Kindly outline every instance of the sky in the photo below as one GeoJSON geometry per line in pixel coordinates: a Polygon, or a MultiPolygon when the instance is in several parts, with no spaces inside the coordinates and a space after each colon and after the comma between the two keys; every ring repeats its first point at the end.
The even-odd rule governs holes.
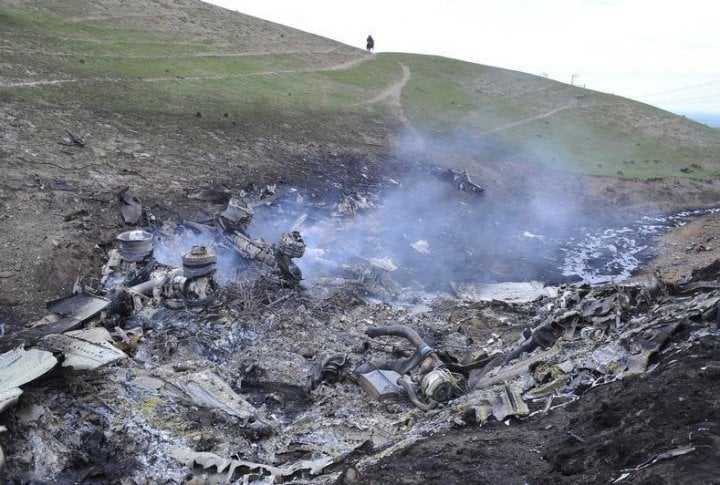
{"type": "Polygon", "coordinates": [[[437,55],[530,73],[641,101],[676,113],[716,115],[720,124],[720,3],[716,0],[527,0],[360,0],[353,2],[332,0],[205,0],[211,3],[365,49],[365,38],[372,33],[376,52],[402,52],[437,55]]]}

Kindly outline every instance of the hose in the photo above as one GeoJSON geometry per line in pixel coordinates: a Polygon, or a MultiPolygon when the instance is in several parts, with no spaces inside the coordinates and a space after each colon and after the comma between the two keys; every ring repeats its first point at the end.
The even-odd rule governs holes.
{"type": "Polygon", "coordinates": [[[395,361],[385,361],[375,365],[375,368],[383,370],[391,370],[400,374],[405,374],[417,367],[423,362],[423,355],[421,352],[417,352],[410,357],[411,358],[395,361]]]}
{"type": "Polygon", "coordinates": [[[195,308],[205,306],[207,305],[216,299],[219,293],[217,285],[214,279],[210,279],[209,282],[212,292],[204,298],[193,299],[189,287],[192,280],[188,279],[185,284],[182,293],[182,300],[188,308],[195,308]]]}
{"type": "Polygon", "coordinates": [[[150,258],[148,262],[144,266],[129,273],[126,277],[124,281],[124,285],[128,287],[135,286],[147,280],[157,263],[156,258],[150,258]]]}
{"type": "MultiPolygon", "coordinates": [[[[394,325],[396,326],[372,327],[367,329],[366,334],[370,337],[375,337],[387,335],[402,337],[410,341],[416,348],[421,357],[420,362],[429,356],[433,361],[433,367],[445,366],[434,349],[427,345],[417,332],[413,329],[409,327],[401,325],[394,325]]],[[[411,359],[415,359],[414,355],[411,359]]]]}

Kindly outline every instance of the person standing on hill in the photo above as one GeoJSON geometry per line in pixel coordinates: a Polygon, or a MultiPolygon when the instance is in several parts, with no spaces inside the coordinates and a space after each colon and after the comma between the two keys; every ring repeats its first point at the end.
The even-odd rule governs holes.
{"type": "Polygon", "coordinates": [[[374,49],[374,40],[371,35],[369,35],[366,40],[366,50],[370,53],[372,53],[374,49]]]}

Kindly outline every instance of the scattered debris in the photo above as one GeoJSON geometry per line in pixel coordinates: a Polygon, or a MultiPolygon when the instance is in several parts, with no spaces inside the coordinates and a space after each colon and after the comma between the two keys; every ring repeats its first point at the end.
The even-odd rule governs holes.
{"type": "Polygon", "coordinates": [[[131,225],[138,225],[141,221],[143,214],[142,206],[139,198],[131,192],[129,186],[124,188],[118,193],[118,197],[120,204],[120,211],[125,223],[131,225]]]}
{"type": "Polygon", "coordinates": [[[332,215],[335,216],[355,216],[358,211],[372,208],[375,205],[365,196],[356,192],[354,192],[343,197],[342,201],[333,206],[332,215]]]}
{"type": "Polygon", "coordinates": [[[37,349],[24,350],[21,346],[11,351],[0,355],[0,412],[16,402],[22,393],[20,386],[32,381],[52,369],[57,364],[57,359],[49,352],[37,349]]]}
{"type": "Polygon", "coordinates": [[[655,455],[644,462],[633,468],[628,470],[624,470],[621,476],[611,482],[614,483],[618,483],[624,480],[630,476],[632,472],[644,469],[658,462],[684,455],[695,451],[696,447],[690,445],[675,448],[655,455]]]}
{"type": "Polygon", "coordinates": [[[91,329],[73,331],[62,334],[52,334],[44,336],[37,344],[38,348],[61,353],[64,357],[62,367],[70,367],[75,370],[93,370],[110,363],[126,357],[124,353],[112,345],[112,337],[107,329],[101,327],[89,328],[91,329]]]}
{"type": "Polygon", "coordinates": [[[66,129],[67,137],[64,137],[59,143],[63,145],[70,146],[76,146],[85,147],[85,141],[79,136],[73,133],[66,129]]]}
{"type": "MultiPolygon", "coordinates": [[[[48,420],[58,418],[51,407],[61,405],[62,424],[74,440],[56,444],[58,429],[36,431],[5,446],[7,468],[17,475],[18,450],[41,446],[53,450],[53,462],[32,461],[37,477],[48,479],[76,466],[79,447],[88,434],[103,428],[104,447],[117,453],[129,446],[127,480],[193,479],[194,467],[209,481],[289,480],[334,483],[347,472],[340,464],[351,459],[354,473],[402,450],[422,437],[459,426],[484,425],[493,419],[509,424],[578,401],[591,389],[655,369],[658,355],[682,351],[707,335],[717,335],[720,310],[719,263],[674,288],[656,280],[651,284],[545,286],[536,282],[480,286],[455,285],[456,295],[407,296],[390,275],[399,268],[391,258],[354,255],[346,264],[323,262],[324,249],[307,247],[299,231],[282,232],[276,245],[248,236],[254,212],[243,199],[235,197],[208,221],[181,221],[120,233],[104,264],[100,285],[48,304],[49,314],[34,326],[0,341],[7,351],[0,355],[0,408],[14,437],[31,428],[19,417],[38,404],[38,393],[21,394],[31,386],[41,387],[48,420]],[[221,286],[222,256],[238,253],[233,264],[261,267],[252,279],[230,278],[235,286],[221,286]],[[303,257],[334,271],[337,277],[313,278],[307,289],[294,259],[303,257]],[[187,243],[170,265],[158,250],[164,239],[176,236],[187,243]],[[393,295],[401,305],[424,308],[417,313],[357,295],[393,295]],[[51,385],[61,373],[71,386],[51,385]],[[39,380],[59,362],[66,368],[39,380]],[[153,456],[158,465],[142,462],[144,456],[153,456]]],[[[626,473],[696,450],[690,445],[656,455],[626,473]]],[[[592,440],[585,430],[567,436],[581,446],[592,440]]],[[[428,255],[428,242],[417,238],[411,247],[428,255]]],[[[291,229],[301,227],[308,217],[301,217],[291,229]]]]}
{"type": "Polygon", "coordinates": [[[457,172],[451,169],[448,169],[441,174],[440,178],[451,183],[460,190],[479,195],[484,195],[484,189],[473,182],[470,177],[467,171],[457,172]]]}
{"type": "Polygon", "coordinates": [[[231,197],[225,210],[215,215],[214,222],[217,227],[224,231],[246,233],[248,227],[252,221],[254,214],[253,210],[241,197],[231,197]]]}

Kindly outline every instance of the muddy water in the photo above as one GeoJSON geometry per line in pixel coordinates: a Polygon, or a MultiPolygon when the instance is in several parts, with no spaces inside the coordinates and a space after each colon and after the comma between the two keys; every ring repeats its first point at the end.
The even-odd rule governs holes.
{"type": "Polygon", "coordinates": [[[562,274],[570,278],[578,278],[593,283],[602,283],[623,281],[654,255],[655,239],[672,228],[684,226],[692,218],[720,212],[720,207],[680,212],[676,214],[663,216],[645,216],[630,224],[615,227],[597,228],[581,227],[576,235],[572,235],[565,242],[561,242],[560,246],[564,256],[561,264],[562,274]]]}

